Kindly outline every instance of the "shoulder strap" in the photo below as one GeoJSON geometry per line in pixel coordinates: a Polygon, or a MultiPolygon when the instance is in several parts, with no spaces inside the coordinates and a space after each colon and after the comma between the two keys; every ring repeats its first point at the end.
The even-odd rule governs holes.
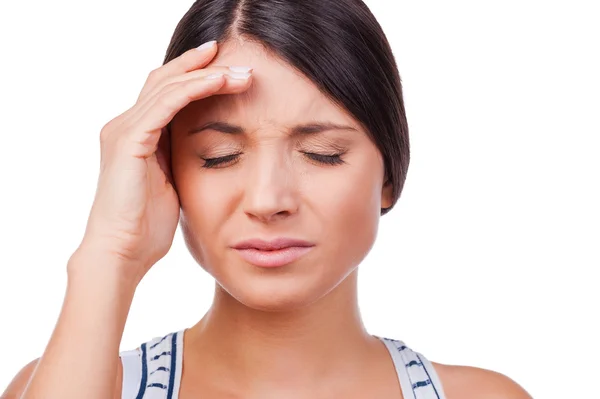
{"type": "Polygon", "coordinates": [[[121,352],[120,357],[123,369],[122,384],[122,390],[121,399],[135,399],[139,390],[142,372],[141,352],[139,348],[135,350],[121,352]]]}
{"type": "Polygon", "coordinates": [[[121,358],[123,369],[122,399],[177,399],[181,373],[181,350],[178,350],[178,342],[181,349],[182,338],[180,333],[172,333],[162,337],[158,337],[141,345],[137,350],[121,352],[121,358]]]}
{"type": "Polygon", "coordinates": [[[390,353],[396,369],[403,396],[406,399],[446,399],[441,383],[433,366],[423,355],[411,349],[402,341],[386,338],[381,338],[390,353]]]}

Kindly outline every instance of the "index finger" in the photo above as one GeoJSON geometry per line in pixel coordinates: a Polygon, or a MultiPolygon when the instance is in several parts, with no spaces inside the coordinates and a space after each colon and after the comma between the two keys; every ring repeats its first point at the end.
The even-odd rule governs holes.
{"type": "Polygon", "coordinates": [[[216,54],[218,49],[217,42],[213,40],[191,49],[158,68],[150,72],[146,81],[136,101],[137,102],[149,92],[153,90],[160,82],[172,76],[181,75],[196,69],[202,68],[209,64],[216,54]]]}

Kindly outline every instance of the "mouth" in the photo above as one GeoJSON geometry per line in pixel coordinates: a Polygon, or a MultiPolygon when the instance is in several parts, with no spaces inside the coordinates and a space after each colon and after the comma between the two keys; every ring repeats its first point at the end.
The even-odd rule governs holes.
{"type": "Polygon", "coordinates": [[[261,267],[278,267],[286,265],[297,260],[314,248],[314,244],[306,241],[286,238],[280,238],[270,241],[255,239],[244,241],[237,244],[233,247],[243,259],[252,264],[261,267]]]}

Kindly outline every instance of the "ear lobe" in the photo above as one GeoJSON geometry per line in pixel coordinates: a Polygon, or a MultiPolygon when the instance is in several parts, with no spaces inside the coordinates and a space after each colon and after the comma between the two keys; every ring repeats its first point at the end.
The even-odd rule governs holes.
{"type": "Polygon", "coordinates": [[[387,179],[382,188],[381,199],[381,208],[386,209],[386,208],[390,208],[393,204],[393,185],[391,181],[387,179]]]}

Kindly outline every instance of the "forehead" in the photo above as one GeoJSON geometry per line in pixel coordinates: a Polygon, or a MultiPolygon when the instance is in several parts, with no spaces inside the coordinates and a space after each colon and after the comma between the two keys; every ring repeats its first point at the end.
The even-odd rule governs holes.
{"type": "Polygon", "coordinates": [[[189,105],[193,110],[194,120],[211,117],[224,117],[246,123],[295,124],[302,121],[322,120],[356,125],[350,115],[321,92],[314,83],[282,59],[266,51],[262,45],[246,41],[232,41],[220,45],[218,53],[208,66],[247,66],[253,68],[253,83],[245,93],[213,96],[189,105]],[[202,107],[202,112],[197,112],[198,107],[202,107]]]}

